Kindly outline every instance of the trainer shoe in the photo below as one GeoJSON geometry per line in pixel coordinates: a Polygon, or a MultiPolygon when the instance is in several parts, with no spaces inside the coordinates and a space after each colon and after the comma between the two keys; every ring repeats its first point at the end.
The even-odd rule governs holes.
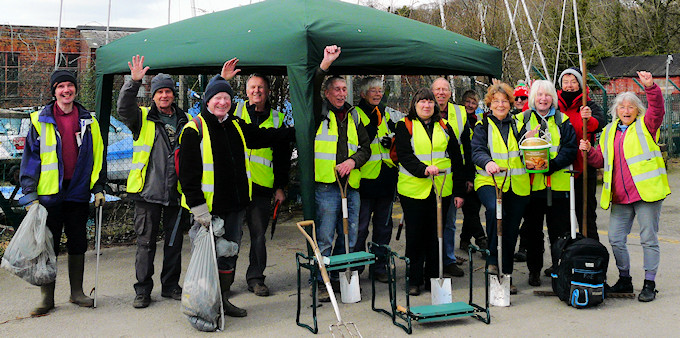
{"type": "Polygon", "coordinates": [[[253,292],[256,296],[265,297],[269,296],[270,294],[268,287],[262,282],[258,282],[253,285],[249,285],[248,287],[248,291],[253,292]]]}
{"type": "Polygon", "coordinates": [[[181,300],[182,294],[182,289],[181,287],[177,287],[170,290],[164,291],[162,291],[161,296],[165,298],[171,298],[175,300],[181,300]]]}
{"type": "Polygon", "coordinates": [[[648,280],[644,280],[644,285],[637,299],[641,302],[649,302],[654,300],[655,296],[658,292],[655,288],[655,281],[648,280]]]}
{"type": "Polygon", "coordinates": [[[464,271],[454,263],[446,266],[443,269],[444,274],[451,277],[463,277],[464,275],[464,271]]]}
{"type": "Polygon", "coordinates": [[[150,295],[142,294],[138,295],[137,294],[133,302],[133,307],[136,308],[145,308],[149,306],[151,301],[151,299],[150,295]]]}

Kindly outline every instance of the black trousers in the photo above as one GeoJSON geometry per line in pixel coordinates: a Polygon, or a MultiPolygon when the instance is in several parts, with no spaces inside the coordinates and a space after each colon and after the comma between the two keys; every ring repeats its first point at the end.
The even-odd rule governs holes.
{"type": "MultiPolygon", "coordinates": [[[[438,277],[439,254],[437,232],[437,215],[436,198],[434,193],[431,189],[430,195],[425,199],[414,199],[400,194],[400,200],[404,214],[406,231],[405,235],[406,239],[406,257],[410,259],[409,285],[415,286],[419,286],[423,284],[425,279],[438,277]]],[[[442,215],[446,215],[450,204],[451,196],[442,198],[442,215]]]]}
{"type": "Polygon", "coordinates": [[[66,234],[67,240],[66,247],[69,255],[81,255],[86,252],[88,245],[86,233],[86,226],[89,213],[89,204],[86,202],[72,202],[66,201],[53,206],[46,207],[48,214],[46,221],[46,225],[50,230],[53,237],[55,254],[59,255],[59,246],[62,234],[62,230],[66,234]]]}
{"type": "Polygon", "coordinates": [[[251,202],[246,210],[246,222],[248,226],[251,242],[249,257],[250,262],[246,274],[246,278],[248,285],[253,286],[259,283],[264,283],[265,277],[264,272],[267,262],[266,239],[266,230],[273,211],[271,207],[272,194],[263,194],[253,193],[251,202]]]}
{"type": "Polygon", "coordinates": [[[526,230],[527,265],[530,272],[540,272],[543,266],[543,260],[544,242],[543,230],[544,218],[547,225],[549,241],[551,245],[556,241],[558,237],[570,231],[570,215],[569,198],[557,198],[553,196],[551,208],[547,206],[547,199],[543,196],[539,196],[532,194],[526,209],[523,226],[526,230]]]}
{"type": "Polygon", "coordinates": [[[482,225],[481,220],[479,215],[482,203],[481,203],[476,191],[472,190],[464,196],[465,201],[462,210],[464,218],[460,236],[460,241],[470,241],[473,236],[476,240],[486,238],[486,234],[482,225]]]}
{"type": "MultiPolygon", "coordinates": [[[[154,258],[156,251],[156,239],[160,230],[161,220],[164,233],[164,242],[163,247],[164,251],[163,264],[161,274],[162,291],[168,291],[178,287],[181,269],[181,252],[183,240],[183,231],[185,227],[181,224],[173,243],[170,240],[181,206],[164,206],[160,204],[141,201],[135,201],[135,210],[134,226],[137,234],[137,249],[135,265],[137,283],[133,284],[137,295],[149,295],[153,288],[154,258]]],[[[185,209],[182,213],[189,213],[185,209]]]]}
{"type": "MultiPolygon", "coordinates": [[[[587,220],[587,237],[598,240],[599,242],[599,235],[597,231],[597,226],[596,221],[597,217],[596,210],[598,203],[596,196],[597,174],[597,169],[593,167],[588,167],[587,188],[587,204],[586,208],[587,220]]],[[[576,215],[581,233],[583,233],[583,184],[583,176],[581,175],[575,179],[575,207],[576,215]]]]}

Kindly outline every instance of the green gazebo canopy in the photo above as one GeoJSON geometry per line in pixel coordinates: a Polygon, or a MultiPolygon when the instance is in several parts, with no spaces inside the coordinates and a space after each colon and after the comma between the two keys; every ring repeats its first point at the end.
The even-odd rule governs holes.
{"type": "Polygon", "coordinates": [[[263,2],[188,19],[161,27],[142,31],[115,41],[98,49],[96,61],[97,83],[97,110],[103,130],[107,130],[110,113],[113,75],[130,73],[127,63],[136,54],[145,55],[145,64],[151,67],[151,73],[163,72],[173,74],[217,74],[226,60],[236,56],[240,60],[238,65],[245,73],[258,72],[288,76],[296,130],[303,200],[304,217],[310,219],[314,214],[313,138],[315,133],[312,112],[312,79],[316,68],[323,57],[323,46],[334,44],[342,46],[342,54],[329,70],[336,74],[437,74],[501,76],[501,50],[444,29],[375,9],[334,0],[269,0],[263,2]]]}

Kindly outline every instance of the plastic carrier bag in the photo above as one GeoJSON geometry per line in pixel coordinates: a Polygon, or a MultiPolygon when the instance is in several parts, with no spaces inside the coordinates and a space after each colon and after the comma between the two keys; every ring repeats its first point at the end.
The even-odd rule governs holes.
{"type": "Polygon", "coordinates": [[[213,238],[209,230],[204,227],[199,228],[193,243],[192,254],[183,285],[182,304],[182,312],[187,316],[188,320],[192,326],[201,331],[214,331],[219,328],[220,318],[223,326],[224,320],[222,313],[222,304],[218,273],[213,238]]]}
{"type": "Polygon", "coordinates": [[[31,284],[39,286],[51,283],[56,280],[57,266],[52,233],[46,226],[47,211],[44,206],[35,203],[28,211],[15,234],[6,249],[2,260],[1,267],[6,269],[31,284]]]}

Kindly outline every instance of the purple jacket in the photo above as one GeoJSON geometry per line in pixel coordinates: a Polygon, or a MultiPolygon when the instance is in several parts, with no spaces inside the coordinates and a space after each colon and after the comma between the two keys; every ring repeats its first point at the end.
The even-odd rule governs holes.
{"type": "MultiPolygon", "coordinates": [[[[32,124],[27,136],[20,171],[20,182],[24,195],[18,202],[23,205],[38,199],[43,206],[52,206],[64,201],[81,202],[89,202],[91,194],[103,191],[106,180],[106,168],[105,160],[99,178],[91,191],[89,187],[94,158],[92,147],[93,143],[91,128],[87,128],[82,140],[74,173],[68,189],[64,191],[63,182],[63,167],[61,147],[61,139],[57,134],[57,153],[59,168],[59,193],[52,195],[37,195],[37,188],[41,170],[40,149],[40,141],[37,130],[32,124]]],[[[44,107],[40,113],[38,120],[42,122],[54,124],[54,128],[58,131],[53,114],[54,101],[44,107]]],[[[93,119],[92,115],[80,104],[74,102],[74,108],[78,110],[79,119],[93,119]]]]}
{"type": "MultiPolygon", "coordinates": [[[[612,203],[621,204],[630,204],[642,200],[632,178],[632,176],[625,160],[623,149],[623,142],[626,131],[622,131],[617,128],[614,138],[614,158],[612,172],[612,203]]],[[[645,88],[648,104],[648,108],[644,116],[644,123],[654,139],[658,130],[662,123],[665,113],[664,102],[661,90],[655,83],[651,88],[645,88]]],[[[599,144],[597,148],[592,148],[588,155],[588,164],[597,168],[602,168],[604,165],[604,158],[599,144]]]]}

